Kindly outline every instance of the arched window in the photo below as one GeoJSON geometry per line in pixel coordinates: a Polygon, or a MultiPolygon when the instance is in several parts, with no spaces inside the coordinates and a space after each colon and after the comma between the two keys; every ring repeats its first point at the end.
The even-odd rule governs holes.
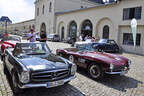
{"type": "Polygon", "coordinates": [[[103,39],[109,39],[109,26],[107,25],[106,24],[103,28],[103,39]]]}
{"type": "Polygon", "coordinates": [[[65,40],[64,39],[64,25],[61,29],[61,41],[65,40]]]}
{"type": "Polygon", "coordinates": [[[52,3],[50,2],[49,8],[49,12],[53,11],[52,10],[52,3]]]}
{"type": "Polygon", "coordinates": [[[42,10],[42,14],[44,14],[45,8],[44,4],[43,6],[42,10]]]}

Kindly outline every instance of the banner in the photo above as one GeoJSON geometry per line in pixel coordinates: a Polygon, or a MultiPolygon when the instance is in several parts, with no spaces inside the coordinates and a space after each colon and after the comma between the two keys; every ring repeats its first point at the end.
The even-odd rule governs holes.
{"type": "Polygon", "coordinates": [[[131,27],[133,38],[134,48],[136,48],[136,37],[137,33],[136,35],[137,31],[137,22],[135,18],[133,19],[132,19],[131,23],[131,27]]]}

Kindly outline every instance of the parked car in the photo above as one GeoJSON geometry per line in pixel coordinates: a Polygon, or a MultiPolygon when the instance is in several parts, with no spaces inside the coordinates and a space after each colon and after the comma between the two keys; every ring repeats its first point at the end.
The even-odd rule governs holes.
{"type": "Polygon", "coordinates": [[[106,39],[102,39],[97,42],[94,42],[93,45],[93,47],[99,51],[110,52],[119,52],[120,50],[119,46],[118,45],[114,40],[106,39]]]}
{"type": "Polygon", "coordinates": [[[55,41],[59,42],[60,40],[60,39],[59,35],[54,34],[50,34],[47,36],[47,40],[50,41],[55,41]]]}
{"type": "Polygon", "coordinates": [[[77,69],[76,65],[68,60],[54,54],[52,54],[47,44],[45,43],[17,43],[15,46],[15,48],[8,48],[5,52],[4,69],[4,71],[5,73],[7,69],[12,78],[13,91],[16,93],[20,92],[23,89],[27,88],[40,87],[44,87],[49,88],[64,85],[62,84],[66,84],[70,81],[75,78],[76,69],[77,69]]]}
{"type": "MultiPolygon", "coordinates": [[[[3,38],[5,47],[5,49],[10,48],[8,47],[14,48],[15,44],[19,42],[21,42],[21,40],[20,36],[13,35],[9,35],[7,38],[3,38]]],[[[1,52],[1,41],[0,43],[0,54],[1,52]]]]}
{"type": "Polygon", "coordinates": [[[76,63],[79,67],[86,68],[84,69],[88,70],[89,76],[95,79],[97,79],[102,78],[104,74],[118,74],[123,75],[127,73],[130,67],[130,60],[126,58],[121,56],[108,53],[102,52],[96,52],[92,46],[92,44],[91,43],[83,42],[76,42],[76,46],[77,47],[73,48],[57,49],[56,51],[57,55],[59,55],[65,58],[70,60],[71,62],[76,63]]]}

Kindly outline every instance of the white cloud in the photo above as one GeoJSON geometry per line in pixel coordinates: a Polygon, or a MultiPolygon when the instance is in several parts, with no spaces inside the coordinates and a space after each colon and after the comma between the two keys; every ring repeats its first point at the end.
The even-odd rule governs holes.
{"type": "Polygon", "coordinates": [[[18,22],[26,20],[33,19],[34,17],[34,4],[32,5],[31,6],[28,2],[29,0],[26,2],[26,0],[0,0],[0,15],[3,16],[7,16],[14,22],[18,22]]]}

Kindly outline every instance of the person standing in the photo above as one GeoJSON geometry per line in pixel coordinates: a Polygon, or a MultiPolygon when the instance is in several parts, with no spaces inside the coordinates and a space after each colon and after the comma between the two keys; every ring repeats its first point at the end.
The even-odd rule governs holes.
{"type": "Polygon", "coordinates": [[[35,42],[36,40],[36,32],[33,31],[35,30],[31,29],[29,34],[28,35],[27,41],[28,40],[31,42],[35,42]]]}
{"type": "Polygon", "coordinates": [[[40,42],[46,42],[47,40],[47,36],[45,32],[43,31],[41,31],[40,36],[40,42]]]}
{"type": "Polygon", "coordinates": [[[2,38],[1,43],[1,61],[3,61],[4,57],[4,52],[5,48],[4,41],[2,38]]]}
{"type": "MultiPolygon", "coordinates": [[[[45,44],[47,40],[47,36],[45,32],[43,31],[41,31],[40,36],[40,42],[45,42],[45,44]]],[[[45,50],[45,47],[44,46],[46,45],[42,44],[42,49],[45,50]]]]}

